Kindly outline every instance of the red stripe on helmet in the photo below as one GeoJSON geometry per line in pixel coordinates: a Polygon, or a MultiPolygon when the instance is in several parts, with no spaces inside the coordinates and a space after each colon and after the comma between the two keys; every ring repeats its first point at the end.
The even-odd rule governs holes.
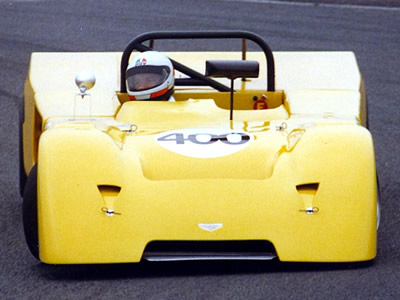
{"type": "Polygon", "coordinates": [[[164,89],[151,94],[151,97],[149,98],[156,98],[165,94],[166,92],[167,94],[168,88],[168,87],[164,89]]]}

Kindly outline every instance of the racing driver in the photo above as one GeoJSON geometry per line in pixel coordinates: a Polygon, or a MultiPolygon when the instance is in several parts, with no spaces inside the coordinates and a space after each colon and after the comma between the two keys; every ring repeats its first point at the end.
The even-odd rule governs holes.
{"type": "Polygon", "coordinates": [[[171,102],[175,101],[172,95],[174,91],[174,71],[172,63],[166,55],[156,51],[147,51],[141,53],[134,57],[130,64],[128,66],[126,71],[127,91],[131,100],[167,100],[171,102]]]}

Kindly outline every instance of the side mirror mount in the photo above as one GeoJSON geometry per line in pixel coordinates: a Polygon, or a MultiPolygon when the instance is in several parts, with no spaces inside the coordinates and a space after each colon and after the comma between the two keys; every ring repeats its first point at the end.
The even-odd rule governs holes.
{"type": "Polygon", "coordinates": [[[94,87],[96,80],[95,76],[92,72],[88,71],[82,71],[77,74],[75,78],[75,82],[80,91],[79,95],[80,95],[83,99],[85,95],[87,95],[86,91],[94,87]]]}
{"type": "Polygon", "coordinates": [[[237,78],[257,78],[259,75],[259,64],[257,61],[245,60],[206,60],[206,77],[223,78],[227,78],[231,80],[230,99],[230,120],[233,121],[233,106],[234,80],[237,78]]]}

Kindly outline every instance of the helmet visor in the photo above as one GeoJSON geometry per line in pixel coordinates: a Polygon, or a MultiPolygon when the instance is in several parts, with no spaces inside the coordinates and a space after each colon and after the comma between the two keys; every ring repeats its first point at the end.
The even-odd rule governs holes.
{"type": "Polygon", "coordinates": [[[160,85],[166,81],[169,75],[170,71],[167,66],[138,66],[128,70],[126,75],[128,88],[131,91],[141,91],[151,89],[156,87],[160,85]]]}

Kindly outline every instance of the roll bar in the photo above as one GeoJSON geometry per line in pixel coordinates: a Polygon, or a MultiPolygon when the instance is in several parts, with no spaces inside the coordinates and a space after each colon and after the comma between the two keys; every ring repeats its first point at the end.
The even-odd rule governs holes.
{"type": "MultiPolygon", "coordinates": [[[[122,55],[120,75],[121,80],[120,87],[120,92],[126,93],[126,79],[125,74],[129,61],[130,56],[133,50],[137,50],[141,52],[153,49],[142,44],[142,42],[166,39],[238,39],[254,41],[263,51],[265,55],[267,64],[267,91],[275,91],[275,68],[273,54],[268,44],[259,35],[246,31],[156,31],[142,34],[131,40],[126,47],[122,55]]],[[[182,79],[182,85],[189,85],[193,83],[196,85],[200,82],[203,82],[220,91],[230,91],[230,88],[187,67],[171,59],[175,69],[191,77],[194,80],[182,79]]]]}

